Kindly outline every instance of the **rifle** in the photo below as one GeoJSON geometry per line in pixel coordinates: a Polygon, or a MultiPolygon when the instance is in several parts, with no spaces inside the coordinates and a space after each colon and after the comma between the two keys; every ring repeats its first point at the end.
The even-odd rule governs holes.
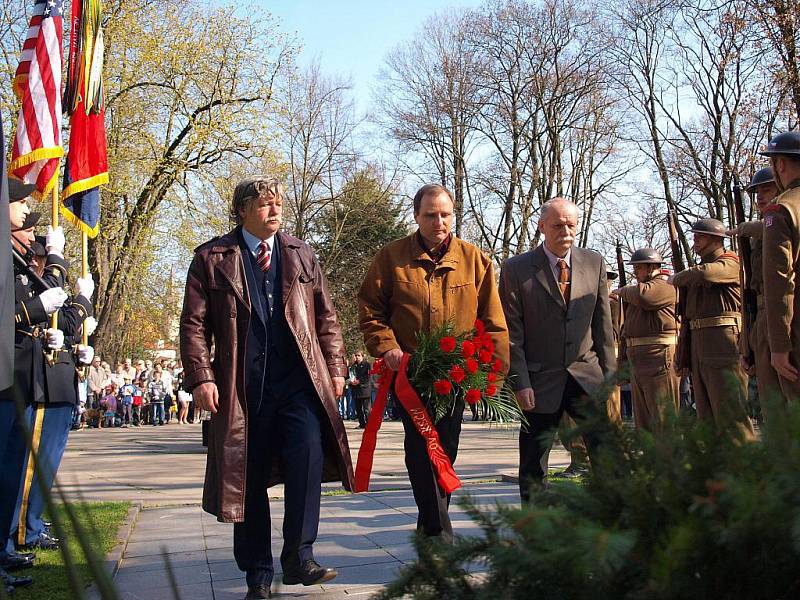
{"type": "MultiPolygon", "coordinates": [[[[675,364],[676,370],[687,369],[691,368],[691,331],[689,325],[689,321],[686,317],[686,301],[685,294],[679,290],[679,297],[676,309],[677,314],[680,319],[680,331],[678,344],[675,351],[675,364]]],[[[672,255],[671,260],[672,260],[673,270],[677,273],[685,270],[685,265],[678,237],[676,223],[676,218],[672,211],[668,211],[667,218],[672,255]]]]}
{"type": "Polygon", "coordinates": [[[34,283],[38,287],[43,291],[51,288],[51,286],[44,281],[33,269],[18,250],[12,246],[12,253],[13,259],[17,266],[23,270],[26,274],[34,283]]]}
{"type": "MultiPolygon", "coordinates": [[[[752,250],[749,237],[742,235],[738,235],[738,249],[740,260],[740,275],[742,295],[742,301],[741,306],[743,329],[740,337],[741,341],[742,354],[750,365],[754,365],[754,353],[749,344],[749,332],[753,330],[757,312],[757,296],[752,286],[752,250]]],[[[737,177],[734,177],[733,196],[735,213],[737,224],[745,223],[746,218],[741,188],[737,177]]]]}
{"type": "Polygon", "coordinates": [[[627,285],[627,280],[622,252],[622,247],[621,243],[619,239],[617,239],[616,244],[616,257],[619,274],[620,283],[620,287],[623,287],[627,285]]]}

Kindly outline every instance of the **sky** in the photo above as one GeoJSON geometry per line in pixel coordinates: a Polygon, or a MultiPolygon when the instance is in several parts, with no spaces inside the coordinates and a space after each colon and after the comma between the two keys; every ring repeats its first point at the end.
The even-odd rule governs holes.
{"type": "Polygon", "coordinates": [[[429,16],[452,7],[474,7],[481,4],[480,0],[372,0],[256,0],[256,4],[280,19],[283,32],[296,33],[303,47],[299,60],[301,64],[307,64],[318,58],[324,73],[352,79],[354,97],[360,110],[368,110],[371,99],[371,89],[387,52],[402,42],[410,40],[415,32],[429,16]]]}

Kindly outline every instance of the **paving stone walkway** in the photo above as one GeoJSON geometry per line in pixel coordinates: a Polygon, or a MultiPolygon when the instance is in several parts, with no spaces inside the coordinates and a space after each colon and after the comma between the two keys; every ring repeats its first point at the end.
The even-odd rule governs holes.
{"type": "MultiPolygon", "coordinates": [[[[312,598],[329,599],[371,596],[394,578],[399,568],[417,556],[409,539],[416,522],[416,509],[410,490],[388,490],[364,494],[324,496],[322,500],[320,534],[314,550],[318,561],[339,571],[337,578],[321,586],[280,586],[281,517],[283,512],[283,499],[271,498],[271,505],[276,576],[272,589],[274,598],[312,598]]],[[[232,525],[219,523],[196,506],[147,509],[140,511],[114,579],[122,600],[164,600],[176,598],[203,600],[230,600],[243,598],[246,592],[245,578],[234,563],[232,551],[232,525]],[[170,569],[175,585],[170,584],[170,569]]],[[[454,504],[451,511],[456,533],[462,535],[477,535],[479,531],[457,504],[458,497],[469,493],[482,504],[490,506],[519,502],[516,484],[497,482],[466,485],[454,495],[454,504]]]]}

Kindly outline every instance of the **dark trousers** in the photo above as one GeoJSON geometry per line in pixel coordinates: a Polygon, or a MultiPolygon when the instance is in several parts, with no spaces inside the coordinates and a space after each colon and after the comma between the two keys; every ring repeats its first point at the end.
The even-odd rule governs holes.
{"type": "MultiPolygon", "coordinates": [[[[5,557],[13,521],[27,447],[22,427],[30,419],[31,409],[29,405],[25,407],[24,414],[20,420],[15,402],[9,398],[4,397],[0,402],[0,458],[2,466],[0,473],[0,558],[5,557]]],[[[11,396],[11,390],[7,390],[7,394],[11,396]]]]}
{"type": "MultiPolygon", "coordinates": [[[[11,539],[18,545],[30,544],[36,541],[44,531],[42,516],[46,506],[45,498],[41,490],[41,481],[47,490],[51,490],[66,447],[71,426],[71,418],[74,405],[70,403],[35,403],[32,408],[28,425],[32,433],[32,440],[37,453],[38,460],[34,465],[30,448],[26,452],[22,477],[11,527],[11,539]]],[[[10,544],[9,549],[14,547],[10,544]]]]}
{"type": "Polygon", "coordinates": [[[369,396],[358,397],[354,395],[353,400],[355,407],[356,414],[360,427],[365,427],[368,417],[368,404],[370,400],[369,396]]]}
{"type": "MultiPolygon", "coordinates": [[[[586,393],[572,376],[568,376],[559,408],[555,413],[543,413],[527,412],[528,427],[520,430],[519,443],[520,458],[519,479],[520,496],[523,502],[528,502],[530,495],[530,485],[544,483],[547,473],[547,460],[560,422],[565,411],[579,426],[590,416],[586,414],[588,407],[586,393]]],[[[587,432],[584,436],[590,461],[598,444],[598,437],[596,433],[587,432]]]]}
{"type": "MultiPolygon", "coordinates": [[[[404,427],[405,435],[404,439],[405,461],[413,493],[419,512],[417,524],[417,531],[427,536],[441,536],[448,539],[452,538],[453,533],[448,511],[451,496],[445,493],[438,484],[435,468],[429,458],[425,439],[417,430],[411,418],[398,401],[396,406],[404,427]]],[[[453,410],[435,424],[442,447],[453,465],[456,461],[464,404],[463,400],[457,402],[453,410]]]]}
{"type": "Polygon", "coordinates": [[[279,398],[266,394],[257,413],[249,416],[245,509],[244,521],[234,525],[234,555],[239,569],[245,572],[248,586],[269,585],[273,577],[270,512],[267,489],[273,459],[278,459],[285,487],[282,564],[284,571],[313,558],[312,546],[317,536],[319,520],[323,455],[321,435],[320,404],[313,389],[305,388],[279,398]]]}

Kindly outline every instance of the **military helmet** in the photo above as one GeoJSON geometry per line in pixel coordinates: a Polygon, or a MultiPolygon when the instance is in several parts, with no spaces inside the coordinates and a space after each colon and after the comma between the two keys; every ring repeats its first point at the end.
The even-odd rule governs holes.
{"type": "Polygon", "coordinates": [[[730,237],[726,232],[726,228],[722,222],[716,219],[710,218],[703,219],[699,219],[692,225],[691,232],[721,237],[725,238],[730,237]]]}
{"type": "Polygon", "coordinates": [[[774,183],[775,181],[773,172],[771,167],[765,167],[756,171],[746,189],[747,192],[754,192],[758,186],[768,183],[774,183]]]}
{"type": "Polygon", "coordinates": [[[661,264],[664,262],[660,253],[656,250],[652,248],[640,248],[632,254],[628,263],[632,265],[639,264],[661,264]]]}
{"type": "Polygon", "coordinates": [[[766,150],[758,153],[763,156],[786,155],[792,155],[800,157],[800,131],[789,131],[777,135],[770,139],[766,150]]]}

